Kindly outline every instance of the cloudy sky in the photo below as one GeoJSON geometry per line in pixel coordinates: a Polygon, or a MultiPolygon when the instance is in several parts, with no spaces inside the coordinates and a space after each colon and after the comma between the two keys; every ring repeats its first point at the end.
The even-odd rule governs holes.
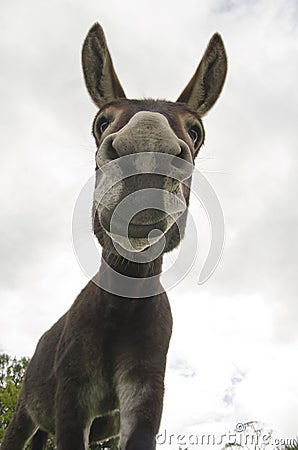
{"type": "MultiPolygon", "coordinates": [[[[87,280],[77,261],[72,245],[71,225],[74,205],[83,186],[93,173],[95,148],[90,131],[95,110],[84,87],[80,64],[80,49],[87,30],[97,20],[103,25],[117,71],[128,97],[157,97],[175,100],[192,75],[213,32],[218,30],[224,39],[229,59],[229,71],[224,91],[218,103],[204,120],[207,138],[196,165],[215,189],[225,215],[225,248],[220,264],[210,279],[203,285],[197,285],[197,264],[187,278],[169,292],[174,318],[174,331],[169,354],[162,430],[167,429],[169,433],[213,433],[217,436],[234,430],[237,423],[258,420],[268,424],[280,438],[297,436],[298,392],[297,348],[298,344],[297,257],[297,193],[298,91],[296,87],[298,68],[298,12],[296,0],[208,0],[201,2],[194,0],[150,0],[69,1],[65,0],[19,2],[12,0],[1,4],[0,19],[1,79],[1,144],[0,185],[1,210],[0,235],[1,266],[0,319],[0,350],[13,355],[32,355],[38,338],[71,304],[87,280]]],[[[199,246],[198,265],[204,257],[209,236],[205,217],[193,199],[191,213],[197,220],[199,246]]]]}

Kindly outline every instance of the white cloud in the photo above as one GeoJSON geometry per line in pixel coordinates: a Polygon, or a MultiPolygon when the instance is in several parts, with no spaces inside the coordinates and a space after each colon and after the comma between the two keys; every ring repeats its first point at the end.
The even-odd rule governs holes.
{"type": "Polygon", "coordinates": [[[38,338],[68,307],[85,282],[73,254],[71,244],[71,213],[80,188],[93,171],[93,143],[90,135],[91,121],[95,110],[84,89],[80,66],[80,50],[84,35],[93,22],[100,21],[104,26],[111,51],[123,86],[130,97],[146,96],[176,98],[192,75],[213,31],[222,33],[229,57],[228,79],[221,99],[205,120],[207,139],[197,164],[206,174],[218,193],[226,217],[226,247],[221,264],[208,283],[200,287],[193,284],[194,275],[171,292],[175,325],[169,358],[163,423],[173,430],[229,430],[239,421],[260,419],[282,433],[296,435],[294,419],[298,410],[296,381],[297,315],[297,180],[297,111],[298,97],[296,85],[298,39],[297,22],[297,5],[294,0],[262,1],[184,1],[132,1],[88,2],[88,8],[83,1],[43,3],[32,0],[23,4],[12,2],[1,7],[1,140],[0,194],[1,204],[1,295],[0,348],[13,354],[31,354],[38,338]],[[241,380],[233,385],[235,376],[241,380]]]}

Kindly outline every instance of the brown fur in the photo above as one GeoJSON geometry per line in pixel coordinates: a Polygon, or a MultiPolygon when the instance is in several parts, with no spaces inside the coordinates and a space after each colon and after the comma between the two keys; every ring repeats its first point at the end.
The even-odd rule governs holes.
{"type": "MultiPolygon", "coordinates": [[[[114,278],[101,267],[98,273],[81,292],[67,313],[48,331],[41,338],[27,370],[15,413],[2,443],[1,450],[22,450],[26,442],[33,436],[32,450],[44,449],[48,432],[55,434],[58,450],[87,450],[88,441],[102,441],[120,433],[120,450],[153,450],[162,412],[166,358],[172,327],[172,319],[168,299],[157,278],[156,287],[160,293],[144,298],[123,298],[100,287],[94,282],[105,277],[108,288],[113,286],[114,278]]],[[[167,119],[169,129],[175,132],[177,142],[184,142],[191,155],[193,162],[204,139],[204,133],[201,117],[213,104],[219,95],[224,81],[226,70],[226,57],[220,35],[215,35],[210,43],[198,70],[177,103],[151,100],[127,100],[114,69],[101,26],[95,24],[89,32],[84,43],[82,57],[86,85],[93,100],[100,108],[92,126],[99,153],[106,137],[114,132],[116,137],[137,113],[144,111],[158,113],[167,119]],[[193,144],[190,131],[194,123],[201,132],[199,143],[193,144]],[[100,135],[98,131],[98,122],[103,116],[109,119],[109,127],[100,135]]],[[[138,280],[135,286],[136,294],[142,296],[145,278],[162,273],[162,255],[150,263],[145,264],[129,262],[117,253],[103,227],[99,215],[94,213],[94,232],[103,247],[103,259],[116,271],[138,280]]],[[[181,238],[176,223],[166,233],[167,243],[165,251],[169,251],[177,245],[181,238]]],[[[183,194],[188,205],[190,183],[190,179],[183,189],[183,194]]],[[[186,217],[186,212],[180,219],[180,228],[184,234],[186,217]]],[[[161,137],[157,147],[162,152],[166,146],[161,137]]],[[[128,185],[130,190],[136,188],[134,178],[128,185]]]]}

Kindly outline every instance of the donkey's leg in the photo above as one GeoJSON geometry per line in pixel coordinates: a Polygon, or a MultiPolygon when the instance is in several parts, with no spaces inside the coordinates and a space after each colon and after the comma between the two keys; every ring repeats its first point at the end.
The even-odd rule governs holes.
{"type": "Polygon", "coordinates": [[[40,429],[38,429],[36,433],[34,435],[32,439],[31,446],[31,450],[44,450],[46,447],[48,437],[48,433],[40,429]]]}
{"type": "Polygon", "coordinates": [[[97,417],[93,422],[90,430],[89,439],[89,443],[104,441],[114,437],[118,436],[120,427],[120,418],[119,411],[115,411],[107,415],[101,417],[97,417]]]}
{"type": "Polygon", "coordinates": [[[162,412],[164,385],[163,377],[159,375],[155,377],[151,375],[150,379],[142,375],[137,380],[135,376],[122,382],[118,388],[120,405],[120,450],[154,450],[156,446],[156,442],[155,437],[158,432],[162,412]]]}
{"type": "Polygon", "coordinates": [[[67,377],[65,382],[61,382],[57,389],[56,396],[56,440],[57,450],[87,450],[88,448],[90,425],[91,427],[91,420],[88,413],[88,407],[84,403],[84,399],[80,387],[74,383],[67,383],[67,377]]]}
{"type": "Polygon", "coordinates": [[[20,399],[15,412],[11,421],[4,436],[3,440],[1,444],[1,450],[23,450],[26,443],[32,435],[37,427],[32,420],[27,411],[24,403],[22,399],[20,399]]]}

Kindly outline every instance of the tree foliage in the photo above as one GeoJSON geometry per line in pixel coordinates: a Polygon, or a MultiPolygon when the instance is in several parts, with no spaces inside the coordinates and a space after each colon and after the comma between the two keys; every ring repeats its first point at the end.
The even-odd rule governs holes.
{"type": "Polygon", "coordinates": [[[235,430],[235,433],[231,435],[233,438],[232,442],[227,443],[222,450],[265,450],[270,448],[274,450],[298,450],[298,443],[297,439],[279,439],[274,435],[273,430],[267,427],[264,423],[257,421],[251,421],[244,423],[238,423],[235,430]]]}
{"type": "Polygon", "coordinates": [[[0,440],[2,439],[4,432],[10,421],[14,412],[26,368],[29,362],[29,358],[24,357],[19,359],[13,358],[6,354],[0,354],[0,440]]]}
{"type": "Polygon", "coordinates": [[[297,438],[293,440],[291,444],[286,444],[285,446],[285,450],[298,450],[298,436],[297,438]]]}

